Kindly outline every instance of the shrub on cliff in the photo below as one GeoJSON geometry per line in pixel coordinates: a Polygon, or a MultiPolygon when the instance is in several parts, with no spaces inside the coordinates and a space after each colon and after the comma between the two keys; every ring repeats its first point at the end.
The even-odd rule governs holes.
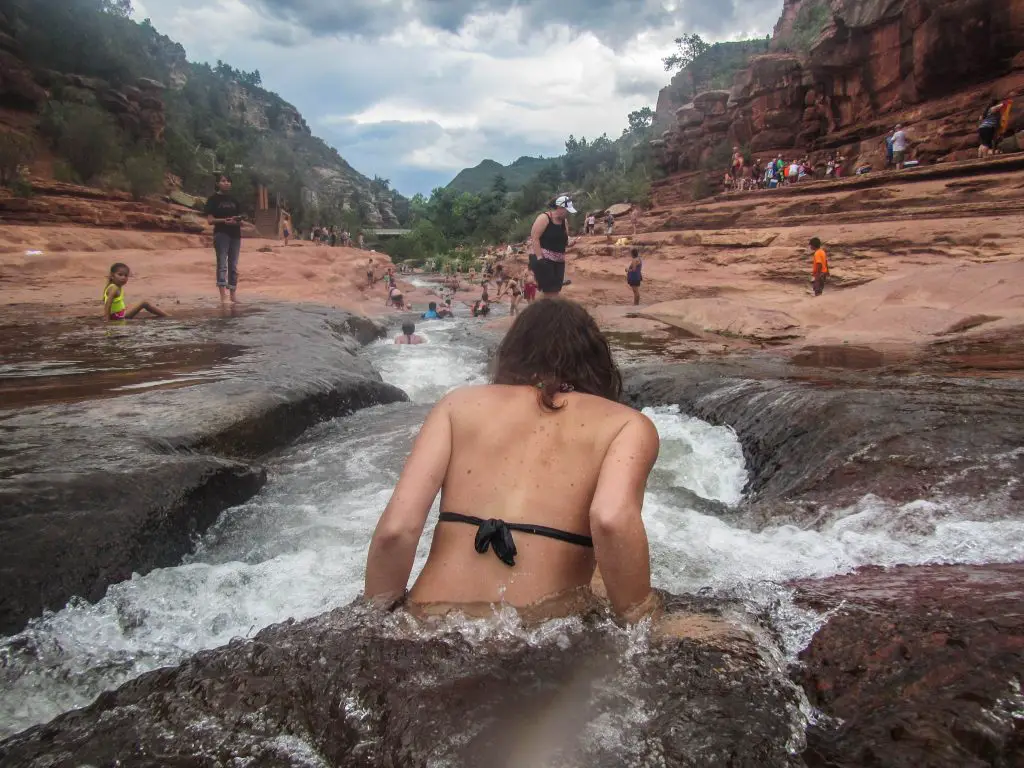
{"type": "Polygon", "coordinates": [[[793,23],[791,33],[781,41],[781,49],[788,50],[798,53],[805,53],[809,51],[827,25],[832,22],[832,12],[827,0],[816,0],[801,6],[793,23]]]}
{"type": "Polygon", "coordinates": [[[22,167],[28,165],[34,160],[35,152],[32,142],[25,136],[8,131],[0,133],[0,186],[11,188],[22,180],[22,167]]]}
{"type": "Polygon", "coordinates": [[[68,162],[78,179],[85,183],[91,182],[117,163],[121,155],[122,138],[118,128],[109,114],[97,108],[79,104],[62,102],[51,102],[44,110],[40,123],[40,129],[49,139],[57,154],[68,162]]]}
{"type": "Polygon", "coordinates": [[[694,201],[698,201],[706,198],[714,194],[713,188],[704,175],[699,175],[694,181],[691,190],[691,194],[694,201]]]}
{"type": "Polygon", "coordinates": [[[163,192],[165,184],[165,165],[163,159],[153,154],[141,154],[129,158],[124,165],[124,174],[127,180],[129,190],[135,200],[140,200],[148,196],[163,192]]]}
{"type": "Polygon", "coordinates": [[[724,171],[730,167],[732,156],[731,144],[727,141],[722,141],[713,147],[707,157],[701,161],[700,166],[701,170],[720,170],[724,171]]]}

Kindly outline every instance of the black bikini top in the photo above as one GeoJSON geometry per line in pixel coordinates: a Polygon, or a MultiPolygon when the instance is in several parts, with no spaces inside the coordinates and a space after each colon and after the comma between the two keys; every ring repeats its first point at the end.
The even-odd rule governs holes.
{"type": "Polygon", "coordinates": [[[478,526],[475,542],[475,548],[478,553],[485,554],[490,546],[498,558],[508,566],[514,566],[517,551],[511,532],[517,531],[550,538],[584,547],[593,548],[593,538],[544,526],[531,524],[509,523],[499,519],[485,519],[449,512],[442,512],[438,520],[445,522],[458,522],[478,526]]]}

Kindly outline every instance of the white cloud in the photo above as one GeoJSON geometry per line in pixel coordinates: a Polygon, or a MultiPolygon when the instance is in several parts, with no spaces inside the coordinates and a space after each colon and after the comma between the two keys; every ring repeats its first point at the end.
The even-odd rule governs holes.
{"type": "Polygon", "coordinates": [[[269,15],[259,0],[144,0],[136,3],[138,19],[148,14],[159,30],[182,43],[194,60],[222,59],[243,70],[260,69],[264,84],[298,106],[312,127],[361,172],[389,177],[404,194],[430,190],[423,185],[443,184],[460,169],[488,157],[506,163],[526,153],[559,154],[568,135],[619,135],[630,111],[656,102],[658,89],[669,81],[660,59],[671,51],[673,38],[688,30],[683,20],[708,16],[715,10],[734,18],[726,40],[748,27],[762,35],[769,31],[782,0],[619,0],[638,9],[637,17],[624,16],[618,4],[569,3],[560,18],[537,24],[537,6],[523,0],[496,11],[497,4],[476,0],[423,4],[413,0],[393,0],[388,7],[359,0],[291,0],[278,15],[269,15]],[[680,14],[677,23],[643,27],[642,20],[672,18],[674,12],[680,14]],[[356,32],[328,28],[350,22],[356,32]],[[564,18],[579,5],[579,21],[564,18]],[[321,19],[322,29],[311,28],[309,19],[321,19]]]}

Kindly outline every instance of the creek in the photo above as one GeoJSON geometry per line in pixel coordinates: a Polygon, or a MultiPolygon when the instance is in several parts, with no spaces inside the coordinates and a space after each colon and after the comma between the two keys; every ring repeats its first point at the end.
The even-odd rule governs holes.
{"type": "MultiPolygon", "coordinates": [[[[99,695],[156,668],[176,665],[202,650],[220,647],[287,619],[306,620],[350,603],[361,591],[367,544],[429,405],[454,387],[485,381],[488,338],[472,320],[422,322],[417,329],[429,342],[418,346],[396,346],[385,339],[364,350],[386,381],[408,392],[411,402],[372,407],[320,424],[267,459],[269,482],[254,498],[223,513],[180,564],[112,585],[103,599],[93,604],[75,598],[62,610],[33,619],[22,633],[0,640],[0,739],[90,702],[99,695]]],[[[1024,546],[1024,523],[1018,520],[986,520],[966,508],[951,510],[930,499],[900,506],[886,505],[869,495],[855,505],[831,510],[826,520],[812,529],[790,525],[759,527],[746,517],[742,501],[749,473],[735,432],[688,416],[672,404],[646,408],[661,434],[662,446],[644,505],[656,586],[674,594],[733,599],[764,619],[771,630],[763,640],[781,662],[792,661],[819,625],[822,617],[793,603],[787,581],[799,578],[822,578],[868,564],[979,563],[1017,560],[1024,546]]],[[[432,522],[428,521],[413,574],[421,567],[427,553],[432,522]]],[[[551,634],[514,630],[527,642],[546,642],[551,634]]]]}

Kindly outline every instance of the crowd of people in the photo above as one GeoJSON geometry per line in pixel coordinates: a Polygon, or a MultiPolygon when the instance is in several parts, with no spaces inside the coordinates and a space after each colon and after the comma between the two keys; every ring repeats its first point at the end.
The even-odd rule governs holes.
{"type": "Polygon", "coordinates": [[[734,148],[733,160],[723,179],[723,185],[727,193],[777,188],[794,184],[809,178],[841,178],[845,173],[846,157],[839,153],[832,153],[815,165],[807,155],[787,159],[780,153],[774,158],[763,159],[755,156],[749,162],[738,148],[734,148]]]}
{"type": "Polygon", "coordinates": [[[357,232],[354,240],[349,230],[339,230],[333,226],[327,227],[318,225],[311,228],[308,236],[309,240],[319,246],[339,247],[357,247],[361,249],[365,249],[365,238],[362,231],[357,232]]]}

